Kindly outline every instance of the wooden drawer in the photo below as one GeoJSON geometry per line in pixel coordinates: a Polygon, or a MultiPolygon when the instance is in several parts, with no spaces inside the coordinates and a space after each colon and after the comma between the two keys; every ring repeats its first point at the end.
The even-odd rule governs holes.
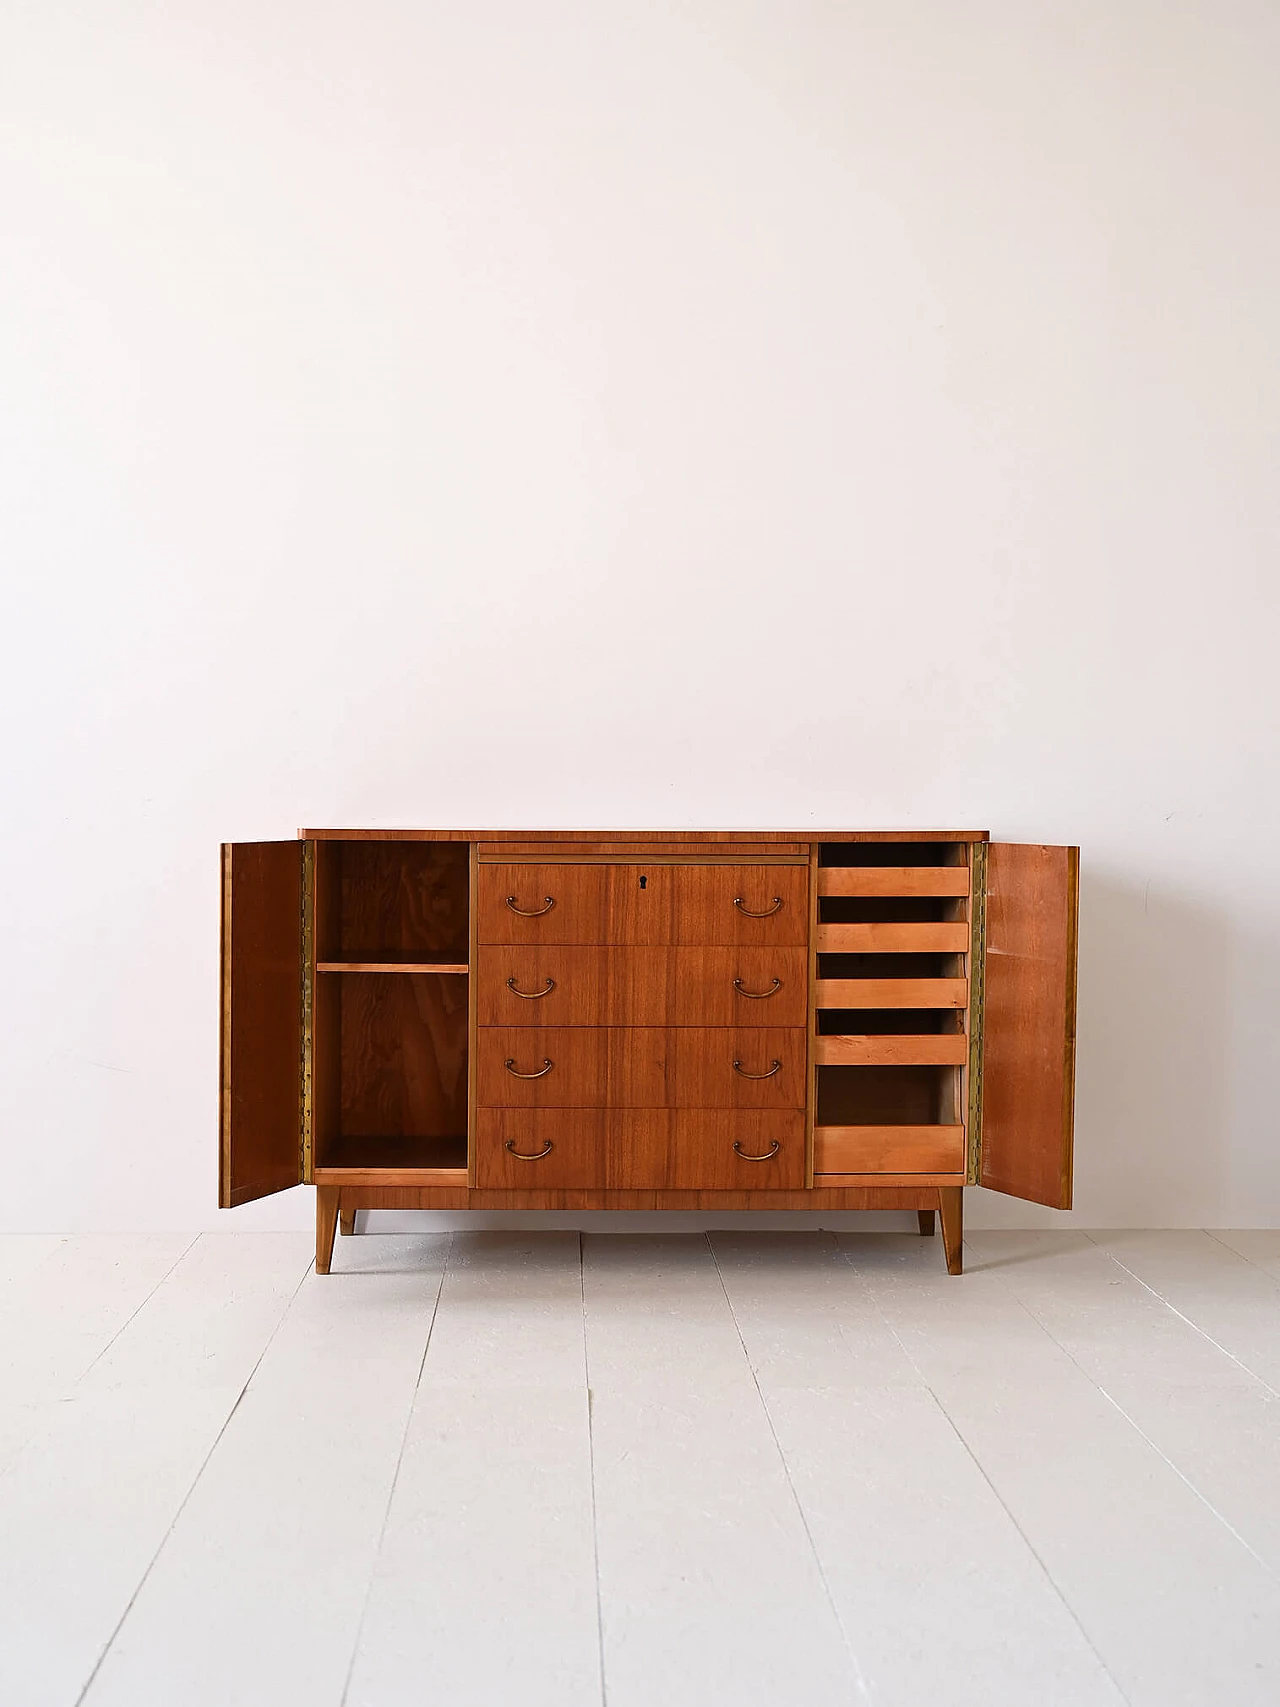
{"type": "Polygon", "coordinates": [[[808,945],[808,865],[740,865],[695,866],[675,868],[673,942],[683,945],[808,945]]]}
{"type": "Polygon", "coordinates": [[[482,943],[606,946],[645,945],[804,945],[807,941],[808,865],[751,863],[692,865],[624,863],[571,864],[514,862],[481,866],[478,871],[477,940],[482,943]]]}
{"type": "Polygon", "coordinates": [[[817,875],[819,896],[841,896],[894,898],[915,897],[965,897],[970,893],[970,871],[968,865],[936,867],[880,867],[874,866],[820,867],[817,875]]]}
{"type": "Polygon", "coordinates": [[[948,1125],[814,1126],[814,1170],[817,1174],[916,1173],[959,1173],[965,1166],[964,1126],[948,1125]]]}
{"type": "Polygon", "coordinates": [[[598,1109],[513,1110],[480,1107],[476,1112],[475,1177],[478,1189],[538,1189],[605,1186],[607,1113],[598,1109]]]}
{"type": "Polygon", "coordinates": [[[477,1037],[477,1102],[482,1106],[514,1108],[804,1108],[807,1038],[804,1028],[625,1028],[568,1027],[481,1027],[477,1037]]]}
{"type": "Polygon", "coordinates": [[[804,1026],[807,1015],[807,954],[803,948],[697,948],[483,945],[477,955],[477,1013],[480,1026],[655,1026],[672,1025],[782,1027],[804,1026]]]}
{"type": "Polygon", "coordinates": [[[966,953],[969,948],[969,928],[966,922],[877,921],[822,924],[818,926],[816,947],[819,953],[966,953]]]}
{"type": "Polygon", "coordinates": [[[608,1190],[652,1189],[749,1190],[801,1189],[804,1184],[805,1121],[802,1112],[706,1110],[590,1110],[556,1109],[503,1110],[483,1108],[477,1111],[476,1182],[479,1189],[546,1189],[580,1186],[608,1190]]]}

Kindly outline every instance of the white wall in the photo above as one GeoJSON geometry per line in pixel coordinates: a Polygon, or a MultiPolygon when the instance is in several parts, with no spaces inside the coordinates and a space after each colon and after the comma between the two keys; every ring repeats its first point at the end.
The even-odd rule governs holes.
{"type": "MultiPolygon", "coordinates": [[[[978,0],[657,0],[332,0],[41,1],[0,14],[0,508],[4,570],[0,1222],[15,1229],[215,1224],[217,842],[291,834],[298,823],[725,826],[964,825],[1084,846],[1077,1219],[1083,1223],[1280,1224],[1280,907],[1277,772],[1280,9],[1266,0],[978,0]]],[[[292,1192],[218,1225],[303,1225],[311,1194],[292,1192]]],[[[970,1214],[1033,1223],[1039,1212],[973,1196],[970,1214]]]]}

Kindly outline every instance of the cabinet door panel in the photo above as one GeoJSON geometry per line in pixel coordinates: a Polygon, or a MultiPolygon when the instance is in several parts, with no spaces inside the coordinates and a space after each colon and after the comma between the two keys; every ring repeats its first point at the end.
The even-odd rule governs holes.
{"type": "Polygon", "coordinates": [[[229,1208],[297,1185],[301,1180],[302,942],[302,841],[222,845],[220,1145],[219,1203],[229,1208]]]}
{"type": "Polygon", "coordinates": [[[980,1182],[990,1189],[1057,1208],[1072,1206],[1073,1119],[1078,888],[1078,851],[1075,847],[991,844],[988,851],[987,876],[981,1151],[980,1182]]]}

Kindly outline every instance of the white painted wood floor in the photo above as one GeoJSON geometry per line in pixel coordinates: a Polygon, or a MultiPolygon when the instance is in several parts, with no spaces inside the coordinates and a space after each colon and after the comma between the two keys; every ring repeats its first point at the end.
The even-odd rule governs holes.
{"type": "Polygon", "coordinates": [[[0,1238],[0,1702],[7,1707],[423,1707],[751,1707],[819,1704],[1224,1707],[1280,1703],[1280,1233],[976,1234],[966,1240],[967,1275],[946,1278],[938,1241],[872,1232],[620,1237],[551,1233],[340,1238],[331,1279],[312,1276],[309,1238],[263,1235],[0,1238]]]}

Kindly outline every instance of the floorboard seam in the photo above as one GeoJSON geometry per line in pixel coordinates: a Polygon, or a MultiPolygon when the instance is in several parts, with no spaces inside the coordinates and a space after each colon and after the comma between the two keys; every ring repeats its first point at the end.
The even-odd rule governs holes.
{"type": "Polygon", "coordinates": [[[710,1234],[706,1232],[705,1237],[734,1328],[793,1502],[798,1515],[828,1604],[852,1666],[855,1686],[862,1700],[869,1705],[872,1701],[871,1691],[858,1655],[829,1585],[823,1563],[797,1490],[766,1399],[756,1374],[710,1234]]]}
{"type": "Polygon", "coordinates": [[[80,1707],[111,1650],[132,1609],[144,1587],[243,1400],[253,1379],[288,1315],[311,1270],[312,1260],[309,1256],[304,1270],[216,1435],[170,1520],[161,1539],[131,1594],[125,1608],[104,1645],[87,1680],[76,1699],[76,1707],[80,1707]]]}
{"type": "Polygon", "coordinates": [[[77,1379],[76,1385],[83,1380],[112,1347],[117,1340],[196,1246],[203,1235],[197,1233],[177,1256],[174,1261],[111,1337],[77,1379]]]}
{"type": "Polygon", "coordinates": [[[457,1234],[450,1233],[439,1277],[416,1379],[407,1407],[397,1455],[359,1617],[356,1624],[349,1661],[338,1707],[346,1707],[380,1558],[385,1539],[418,1396],[421,1386],[444,1283],[457,1234]]]}
{"type": "Polygon", "coordinates": [[[601,1581],[597,1505],[596,1473],[594,1451],[594,1423],[585,1291],[585,1241],[583,1233],[578,1232],[583,1341],[583,1361],[587,1411],[588,1435],[588,1462],[591,1492],[593,1563],[595,1573],[600,1698],[602,1707],[607,1707],[608,1690],[605,1670],[603,1596],[601,1581]]]}
{"type": "MultiPolygon", "coordinates": [[[[1207,1228],[1201,1230],[1224,1250],[1270,1280],[1280,1287],[1280,1279],[1270,1270],[1257,1262],[1219,1236],[1218,1232],[1207,1228]]],[[[1250,1231],[1253,1229],[1242,1229],[1239,1231],[1250,1231]]]]}
{"type": "MultiPolygon", "coordinates": [[[[1082,1640],[1126,1707],[1132,1707],[1131,1698],[1119,1682],[1101,1654],[1084,1624],[1039,1552],[987,1471],[960,1427],[927,1377],[883,1307],[876,1289],[863,1278],[862,1282],[878,1313],[930,1398],[935,1405],[1032,1557],[1051,1590],[1080,1634],[1082,1640]]],[[[850,1266],[855,1267],[841,1244],[841,1253],[850,1266]]]]}
{"type": "Polygon", "coordinates": [[[1119,1259],[1109,1247],[1099,1244],[1086,1232],[1086,1236],[1113,1263],[1180,1320],[1248,1375],[1274,1397],[1280,1398],[1280,1392],[1260,1374],[1187,1315],[1162,1293],[1119,1259]]]}
{"type": "Polygon", "coordinates": [[[1033,1320],[1068,1359],[1145,1443],[1170,1469],[1212,1515],[1271,1577],[1277,1577],[1277,1573],[1269,1561],[1257,1552],[1247,1540],[1177,1464],[1157,1443],[1128,1411],[1084,1365],[1033,1310],[1007,1286],[1003,1277],[997,1276],[1001,1284],[1024,1312],[1033,1320]]]}

